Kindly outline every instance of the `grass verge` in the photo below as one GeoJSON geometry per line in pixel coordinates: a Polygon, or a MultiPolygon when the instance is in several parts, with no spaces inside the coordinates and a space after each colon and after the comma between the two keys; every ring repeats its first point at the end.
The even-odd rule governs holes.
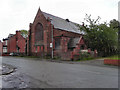
{"type": "Polygon", "coordinates": [[[120,57],[119,59],[118,55],[114,55],[114,56],[107,57],[104,59],[111,59],[116,60],[120,60],[120,57]]]}

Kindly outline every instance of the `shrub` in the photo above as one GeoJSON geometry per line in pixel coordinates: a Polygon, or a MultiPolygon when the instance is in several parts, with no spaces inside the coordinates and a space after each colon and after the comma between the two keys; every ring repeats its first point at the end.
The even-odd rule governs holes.
{"type": "Polygon", "coordinates": [[[49,54],[47,54],[43,56],[45,57],[43,58],[47,59],[51,59],[51,55],[49,54]]]}
{"type": "Polygon", "coordinates": [[[52,59],[57,60],[62,58],[59,56],[54,56],[54,58],[52,59]]]}
{"type": "Polygon", "coordinates": [[[80,52],[80,60],[89,60],[94,58],[87,52],[80,52]]]}

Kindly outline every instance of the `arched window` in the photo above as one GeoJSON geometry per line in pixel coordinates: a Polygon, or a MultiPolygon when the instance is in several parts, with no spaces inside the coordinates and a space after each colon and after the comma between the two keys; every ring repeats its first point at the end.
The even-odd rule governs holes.
{"type": "MultiPolygon", "coordinates": [[[[43,27],[41,23],[39,23],[36,25],[35,32],[35,41],[36,43],[41,42],[43,41],[43,35],[44,37],[43,31],[43,27]]],[[[38,43],[40,44],[42,43],[38,43]]]]}

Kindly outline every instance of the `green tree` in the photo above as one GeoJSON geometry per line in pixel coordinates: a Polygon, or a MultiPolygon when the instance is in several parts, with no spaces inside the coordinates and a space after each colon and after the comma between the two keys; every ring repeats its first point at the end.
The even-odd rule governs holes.
{"type": "Polygon", "coordinates": [[[110,27],[115,29],[118,28],[119,23],[120,22],[115,19],[114,19],[110,21],[110,27]]]}
{"type": "Polygon", "coordinates": [[[28,31],[26,30],[19,30],[21,31],[21,35],[25,38],[26,42],[25,51],[26,56],[27,54],[27,43],[28,31]]]}
{"type": "Polygon", "coordinates": [[[28,36],[28,31],[26,30],[19,30],[21,31],[21,35],[25,38],[29,37],[28,36]]]}
{"type": "Polygon", "coordinates": [[[87,24],[86,25],[83,21],[83,25],[78,25],[81,31],[82,30],[83,30],[85,34],[84,36],[87,46],[93,50],[97,49],[99,54],[99,55],[103,55],[105,56],[113,54],[116,52],[117,47],[118,43],[117,45],[118,38],[117,29],[114,29],[114,25],[115,27],[114,23],[112,26],[111,21],[108,25],[105,21],[105,23],[100,23],[102,24],[99,23],[100,17],[99,17],[96,19],[91,19],[91,15],[88,15],[86,14],[85,20],[87,24]]]}

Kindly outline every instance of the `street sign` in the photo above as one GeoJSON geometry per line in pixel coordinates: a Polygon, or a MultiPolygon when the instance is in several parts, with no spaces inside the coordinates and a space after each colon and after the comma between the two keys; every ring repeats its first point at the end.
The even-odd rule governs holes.
{"type": "Polygon", "coordinates": [[[52,48],[52,43],[50,43],[50,48],[52,48]]]}

